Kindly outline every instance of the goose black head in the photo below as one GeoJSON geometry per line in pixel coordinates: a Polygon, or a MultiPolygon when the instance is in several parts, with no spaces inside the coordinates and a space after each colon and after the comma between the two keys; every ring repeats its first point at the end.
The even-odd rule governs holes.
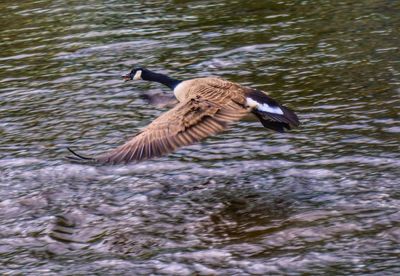
{"type": "Polygon", "coordinates": [[[173,90],[181,81],[176,79],[171,78],[166,75],[160,73],[156,73],[144,68],[136,68],[132,69],[130,73],[124,76],[122,76],[125,81],[134,80],[142,80],[161,83],[167,86],[171,89],[173,90]]]}
{"type": "Polygon", "coordinates": [[[140,80],[145,79],[144,76],[148,74],[149,70],[148,70],[144,68],[138,67],[140,68],[133,68],[129,74],[122,76],[125,81],[134,80],[140,80]]]}

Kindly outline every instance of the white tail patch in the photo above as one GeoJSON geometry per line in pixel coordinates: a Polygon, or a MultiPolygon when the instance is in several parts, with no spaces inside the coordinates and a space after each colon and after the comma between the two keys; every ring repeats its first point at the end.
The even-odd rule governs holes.
{"type": "Polygon", "coordinates": [[[271,106],[266,103],[260,103],[248,97],[247,96],[246,101],[247,105],[250,107],[255,108],[261,111],[266,112],[282,115],[283,115],[283,112],[280,107],[276,106],[271,106]]]}

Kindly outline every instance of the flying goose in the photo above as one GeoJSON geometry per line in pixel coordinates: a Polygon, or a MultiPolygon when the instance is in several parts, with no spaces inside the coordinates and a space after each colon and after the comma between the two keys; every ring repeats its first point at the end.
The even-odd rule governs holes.
{"type": "Polygon", "coordinates": [[[179,103],[174,107],[160,116],[124,144],[110,151],[95,157],[84,157],[67,148],[75,155],[71,159],[92,161],[97,163],[110,164],[126,163],[134,161],[139,161],[168,154],[180,147],[189,145],[222,131],[228,127],[230,123],[237,121],[249,114],[254,114],[260,121],[264,127],[279,132],[299,126],[300,122],[294,112],[268,96],[265,92],[240,85],[221,78],[211,77],[198,78],[181,81],[162,74],[153,72],[144,68],[133,68],[129,74],[122,77],[126,80],[142,80],[158,82],[167,86],[172,90],[179,103]]]}

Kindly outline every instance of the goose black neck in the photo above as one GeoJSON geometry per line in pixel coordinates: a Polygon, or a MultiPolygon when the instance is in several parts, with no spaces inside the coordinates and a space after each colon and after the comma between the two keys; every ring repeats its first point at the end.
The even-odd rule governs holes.
{"type": "Polygon", "coordinates": [[[175,79],[171,78],[165,75],[160,73],[156,73],[149,70],[146,70],[142,72],[142,76],[141,76],[143,80],[157,82],[163,84],[167,86],[172,90],[182,81],[175,79]]]}

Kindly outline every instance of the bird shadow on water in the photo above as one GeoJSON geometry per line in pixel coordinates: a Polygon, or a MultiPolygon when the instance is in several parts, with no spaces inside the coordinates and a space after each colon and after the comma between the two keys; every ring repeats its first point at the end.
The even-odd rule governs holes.
{"type": "Polygon", "coordinates": [[[291,215],[293,211],[294,200],[290,194],[280,195],[263,191],[253,187],[250,182],[246,183],[240,183],[240,188],[230,183],[225,187],[212,191],[210,196],[206,199],[213,201],[217,207],[209,215],[209,220],[203,225],[204,229],[211,241],[215,244],[233,243],[237,241],[241,241],[250,240],[271,230],[277,227],[281,221],[283,221],[291,215]]]}

